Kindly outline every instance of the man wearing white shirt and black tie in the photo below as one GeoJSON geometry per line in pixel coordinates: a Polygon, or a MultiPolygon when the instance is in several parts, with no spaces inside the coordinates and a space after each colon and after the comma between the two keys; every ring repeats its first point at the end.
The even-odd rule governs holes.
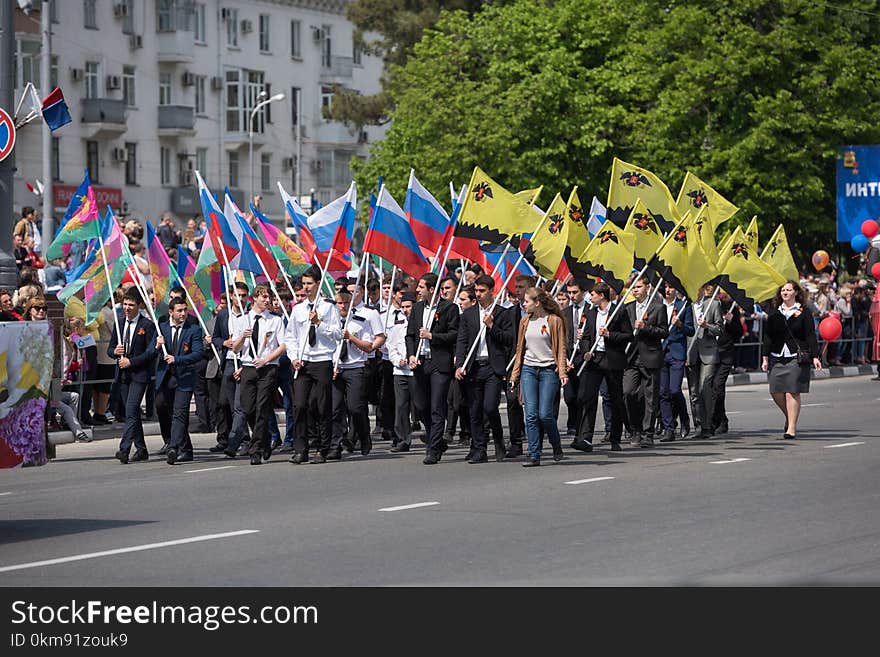
{"type": "Polygon", "coordinates": [[[268,285],[259,284],[254,288],[252,309],[247,313],[251,328],[245,328],[237,339],[233,349],[241,350],[241,359],[240,400],[251,430],[251,437],[247,451],[250,456],[252,465],[259,465],[262,459],[268,460],[271,455],[268,427],[269,414],[274,412],[273,401],[274,392],[277,387],[278,365],[279,358],[285,350],[283,318],[269,311],[270,300],[268,285]]]}
{"type": "Polygon", "coordinates": [[[302,275],[302,283],[307,297],[304,301],[295,305],[287,329],[286,341],[288,354],[295,372],[294,391],[295,425],[294,454],[289,461],[294,464],[309,462],[309,446],[313,439],[317,447],[315,462],[324,463],[329,452],[331,440],[332,399],[331,390],[333,357],[339,341],[343,338],[339,314],[334,303],[318,295],[321,277],[320,269],[315,265],[302,275]]]}
{"type": "Polygon", "coordinates": [[[579,350],[575,353],[574,348],[580,338],[579,334],[583,329],[585,313],[589,306],[586,296],[589,283],[583,279],[575,278],[568,283],[567,290],[569,305],[562,313],[566,323],[567,339],[567,355],[571,364],[568,369],[568,379],[566,384],[563,388],[563,397],[568,410],[567,419],[567,436],[576,437],[582,411],[582,406],[578,401],[579,377],[577,373],[583,361],[583,355],[579,350]]]}

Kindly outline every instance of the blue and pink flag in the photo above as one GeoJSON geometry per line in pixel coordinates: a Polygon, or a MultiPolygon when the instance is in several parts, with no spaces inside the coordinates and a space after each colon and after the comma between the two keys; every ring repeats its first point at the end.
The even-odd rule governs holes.
{"type": "Polygon", "coordinates": [[[299,276],[310,267],[308,254],[284,233],[277,228],[270,220],[251,204],[250,209],[257,221],[256,225],[261,231],[269,249],[287,273],[293,276],[299,276]]]}
{"type": "Polygon", "coordinates": [[[430,264],[423,254],[404,212],[383,184],[380,190],[365,239],[363,250],[386,260],[411,276],[418,278],[430,269],[430,264]]]}
{"type": "Polygon", "coordinates": [[[178,255],[176,271],[177,283],[188,291],[191,299],[195,305],[195,309],[190,309],[190,313],[197,313],[206,325],[213,315],[213,310],[216,305],[213,298],[207,298],[195,281],[196,263],[182,246],[178,245],[178,255]]]}
{"type": "Polygon", "coordinates": [[[151,224],[147,220],[146,227],[147,255],[155,302],[157,305],[166,301],[175,278],[172,273],[173,267],[168,255],[158,238],[151,224]]]}
{"type": "Polygon", "coordinates": [[[488,274],[495,266],[495,271],[492,275],[496,283],[495,290],[500,290],[501,286],[514,267],[515,271],[508,282],[507,288],[509,292],[514,293],[516,276],[521,275],[527,275],[537,277],[537,271],[525,257],[520,258],[521,252],[514,248],[509,249],[502,260],[503,246],[499,245],[484,245],[481,249],[490,268],[485,270],[488,274]]]}
{"type": "Polygon", "coordinates": [[[316,260],[317,247],[308,224],[309,217],[301,207],[297,201],[288,194],[279,181],[277,184],[284,206],[286,214],[295,230],[301,247],[309,256],[311,262],[315,264],[324,264],[316,260]]]}
{"type": "Polygon", "coordinates": [[[67,124],[73,122],[68,107],[65,101],[60,87],[56,87],[42,100],[41,107],[41,112],[44,119],[51,132],[67,124]]]}
{"type": "Polygon", "coordinates": [[[423,254],[429,257],[434,257],[442,245],[446,243],[451,234],[450,226],[451,222],[449,216],[437,200],[420,184],[411,168],[404,206],[404,210],[423,254]]]}
{"type": "Polygon", "coordinates": [[[228,260],[230,266],[234,268],[240,251],[240,245],[236,238],[234,233],[230,230],[229,223],[221,210],[214,197],[208,189],[198,171],[196,171],[202,213],[207,223],[208,233],[212,234],[214,247],[217,251],[216,255],[220,264],[225,266],[228,260]]]}
{"type": "Polygon", "coordinates": [[[239,212],[235,211],[233,215],[238,223],[238,226],[242,233],[242,246],[239,260],[238,269],[250,272],[258,276],[262,275],[273,281],[278,277],[278,264],[275,258],[261,242],[249,224],[246,218],[239,212]]]}
{"type": "Polygon", "coordinates": [[[354,265],[350,254],[351,238],[353,233],[357,204],[355,183],[353,181],[347,193],[313,213],[308,219],[308,227],[315,241],[318,263],[322,267],[326,265],[328,253],[333,249],[332,257],[327,267],[328,271],[350,271],[354,265]]]}
{"type": "MultiPolygon", "coordinates": [[[[199,257],[193,275],[193,279],[198,289],[209,302],[216,304],[224,296],[222,268],[213,244],[212,232],[209,230],[205,235],[199,257]]],[[[193,288],[189,288],[191,295],[195,298],[193,288]]]]}
{"type": "Polygon", "coordinates": [[[71,242],[82,241],[98,237],[101,231],[98,209],[88,170],[86,168],[83,180],[71,198],[69,205],[52,242],[46,252],[46,259],[50,260],[61,257],[65,257],[69,254],[71,242]]]}

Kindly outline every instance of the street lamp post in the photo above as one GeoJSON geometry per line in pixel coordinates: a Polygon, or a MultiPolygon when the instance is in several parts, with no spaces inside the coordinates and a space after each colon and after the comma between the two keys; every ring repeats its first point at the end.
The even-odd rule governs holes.
{"type": "Polygon", "coordinates": [[[256,115],[259,110],[266,105],[272,102],[284,100],[286,94],[280,93],[275,95],[265,100],[266,90],[260,92],[258,96],[265,99],[257,104],[251,112],[249,120],[249,154],[250,176],[250,195],[248,203],[253,202],[254,196],[254,172],[253,149],[253,145],[254,127],[253,122],[256,115]]]}

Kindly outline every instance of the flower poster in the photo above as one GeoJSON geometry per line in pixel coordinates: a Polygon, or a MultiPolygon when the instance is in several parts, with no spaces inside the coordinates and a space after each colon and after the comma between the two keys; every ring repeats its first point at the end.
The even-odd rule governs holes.
{"type": "Polygon", "coordinates": [[[42,465],[47,462],[46,449],[46,428],[45,415],[54,362],[52,335],[48,321],[32,322],[0,322],[0,468],[18,467],[29,465],[42,465]]]}

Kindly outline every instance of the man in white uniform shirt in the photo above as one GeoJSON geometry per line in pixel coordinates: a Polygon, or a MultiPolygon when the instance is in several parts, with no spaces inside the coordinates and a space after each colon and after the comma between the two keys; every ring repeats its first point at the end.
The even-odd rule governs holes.
{"type": "Polygon", "coordinates": [[[277,386],[279,357],[286,350],[283,318],[269,311],[270,304],[269,289],[264,283],[254,287],[252,308],[247,315],[250,327],[243,330],[236,340],[233,348],[242,350],[241,356],[240,401],[251,430],[251,437],[247,451],[250,456],[252,465],[259,465],[262,459],[268,460],[271,455],[268,426],[269,414],[274,413],[273,398],[277,386]]]}
{"type": "Polygon", "coordinates": [[[399,314],[394,313],[391,327],[386,344],[388,348],[389,358],[393,366],[395,409],[395,434],[391,452],[410,452],[411,438],[411,408],[413,373],[409,365],[406,348],[406,334],[408,326],[408,322],[415,300],[415,294],[409,291],[405,291],[401,289],[400,293],[395,293],[395,301],[399,300],[399,314]]]}
{"type": "Polygon", "coordinates": [[[290,460],[294,465],[309,462],[309,447],[312,440],[316,446],[315,462],[323,464],[330,449],[332,406],[331,384],[332,380],[333,356],[342,337],[342,328],[336,304],[318,295],[321,276],[320,268],[314,266],[301,275],[306,298],[295,305],[287,329],[286,343],[289,357],[294,369],[294,392],[295,426],[294,453],[290,460]]]}

